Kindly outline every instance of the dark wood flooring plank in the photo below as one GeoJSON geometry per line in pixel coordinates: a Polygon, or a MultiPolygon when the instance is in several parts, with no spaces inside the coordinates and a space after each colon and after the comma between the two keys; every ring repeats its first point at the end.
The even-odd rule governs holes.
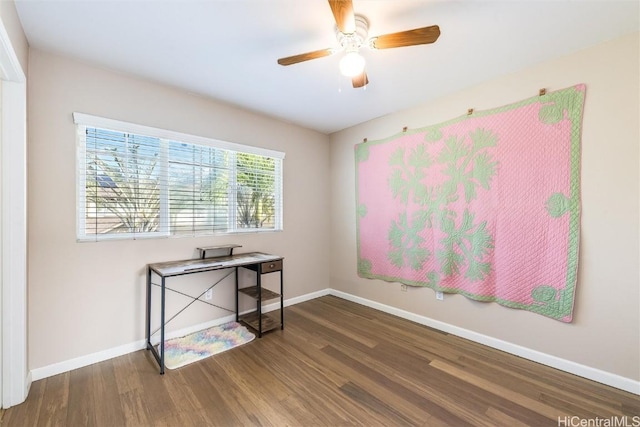
{"type": "Polygon", "coordinates": [[[146,405],[144,402],[145,397],[141,388],[132,389],[123,393],[119,393],[124,419],[125,420],[124,425],[129,427],[142,426],[147,426],[153,424],[146,405]]]}
{"type": "MultiPolygon", "coordinates": [[[[368,353],[353,353],[339,344],[334,344],[335,348],[340,348],[343,353],[350,354],[359,361],[383,376],[404,381],[397,381],[412,392],[429,396],[429,399],[453,413],[464,414],[465,419],[477,422],[486,422],[486,420],[477,419],[477,414],[481,414],[486,411],[488,405],[496,405],[501,408],[508,409],[515,409],[516,405],[502,397],[493,395],[467,383],[431,367],[427,358],[417,357],[414,353],[406,352],[396,349],[389,342],[382,342],[368,353]],[[447,396],[447,399],[439,399],[440,395],[447,396]],[[421,384],[428,384],[425,389],[421,384]]],[[[545,422],[546,419],[517,405],[517,409],[532,422],[545,422]]]]}
{"type": "Polygon", "coordinates": [[[377,343],[377,341],[345,328],[335,322],[331,318],[327,318],[328,314],[327,312],[321,312],[316,315],[311,310],[296,310],[295,305],[291,310],[301,316],[313,321],[315,328],[326,330],[325,334],[331,335],[333,333],[343,339],[350,340],[368,348],[373,348],[377,343]]]}
{"type": "MultiPolygon", "coordinates": [[[[140,376],[135,364],[132,359],[136,354],[137,352],[112,359],[113,369],[119,394],[122,394],[137,389],[141,389],[142,387],[140,376]]],[[[145,349],[140,351],[146,351],[145,349]]]]}
{"type": "Polygon", "coordinates": [[[305,396],[300,396],[300,398],[292,395],[281,401],[282,408],[292,415],[294,419],[298,420],[302,419],[306,419],[306,425],[310,427],[320,427],[330,425],[354,425],[353,423],[347,424],[344,421],[340,422],[329,422],[320,418],[316,414],[318,413],[317,408],[314,407],[313,403],[309,406],[309,399],[305,396]]]}
{"type": "Polygon", "coordinates": [[[50,377],[45,380],[41,407],[39,417],[38,425],[49,426],[62,426],[66,425],[68,411],[69,391],[70,373],[68,372],[50,377]]]}
{"type": "MultiPolygon", "coordinates": [[[[26,400],[22,404],[15,406],[3,411],[2,423],[0,425],[9,427],[18,426],[36,426],[40,417],[41,407],[44,400],[44,391],[46,387],[46,383],[48,379],[37,381],[31,385],[29,394],[26,400]]],[[[45,425],[43,422],[41,425],[45,425]]]]}
{"type": "Polygon", "coordinates": [[[277,425],[292,425],[297,421],[290,418],[288,413],[281,408],[280,401],[286,399],[290,394],[286,386],[271,370],[268,365],[269,361],[262,358],[259,349],[255,350],[244,351],[248,347],[241,347],[213,357],[219,365],[243,394],[255,403],[258,410],[255,415],[259,418],[263,416],[277,425]]]}
{"type": "Polygon", "coordinates": [[[546,419],[524,407],[513,402],[503,394],[495,394],[482,389],[457,377],[433,368],[426,357],[421,357],[411,351],[400,352],[391,342],[385,342],[377,346],[370,355],[360,355],[361,360],[381,373],[391,377],[401,378],[405,381],[402,385],[412,384],[416,391],[427,394],[431,400],[445,407],[450,406],[451,411],[457,413],[466,413],[467,418],[472,418],[472,414],[484,413],[490,405],[499,408],[507,413],[518,413],[520,418],[532,423],[545,423],[546,419]],[[447,396],[448,400],[442,400],[439,395],[447,396]]]}
{"type": "Polygon", "coordinates": [[[120,398],[113,362],[109,360],[102,363],[92,365],[94,378],[93,387],[94,400],[101,403],[95,406],[94,411],[96,418],[97,425],[106,427],[113,426],[121,426],[125,425],[125,417],[120,398]]]}
{"type": "MultiPolygon", "coordinates": [[[[382,419],[386,420],[393,425],[415,425],[415,420],[404,414],[392,404],[378,398],[367,391],[358,385],[352,382],[348,382],[339,389],[350,399],[362,405],[371,412],[379,415],[382,419]]],[[[429,417],[425,416],[422,422],[425,422],[429,417]]]]}
{"type": "MultiPolygon", "coordinates": [[[[236,384],[232,377],[225,372],[222,366],[218,365],[216,357],[211,357],[205,361],[206,363],[199,364],[203,375],[205,377],[208,384],[203,384],[203,391],[210,389],[216,389],[221,403],[224,403],[224,410],[225,418],[221,417],[216,406],[206,405],[206,401],[201,393],[198,393],[199,398],[208,411],[209,417],[224,425],[269,425],[269,419],[261,413],[258,405],[244,393],[244,389],[236,384]]],[[[215,400],[211,404],[216,404],[215,400]]]]}
{"type": "Polygon", "coordinates": [[[202,417],[212,424],[216,423],[224,425],[240,425],[240,420],[229,407],[224,398],[225,391],[229,385],[212,382],[210,376],[206,374],[205,370],[209,368],[209,363],[197,363],[177,369],[182,385],[171,392],[172,397],[181,411],[202,411],[202,417]],[[181,399],[180,394],[185,394],[181,399]]]}
{"type": "Polygon", "coordinates": [[[91,427],[96,426],[95,408],[96,404],[95,396],[92,392],[95,380],[92,366],[88,366],[70,372],[68,398],[68,405],[66,425],[91,427]]]}
{"type": "Polygon", "coordinates": [[[395,404],[403,407],[406,414],[413,414],[415,424],[431,416],[435,417],[458,426],[467,426],[472,425],[443,407],[429,400],[400,384],[393,378],[386,376],[344,353],[332,346],[327,346],[323,351],[340,362],[336,367],[342,370],[343,374],[349,378],[367,388],[369,392],[377,392],[380,399],[393,399],[395,404]]]}
{"type": "Polygon", "coordinates": [[[141,382],[140,396],[143,397],[142,403],[147,411],[150,422],[154,423],[159,420],[165,419],[171,416],[178,411],[166,388],[176,381],[169,375],[159,375],[159,370],[158,366],[150,352],[146,350],[139,350],[137,354],[143,356],[133,358],[134,365],[139,373],[141,382]]]}
{"type": "MultiPolygon", "coordinates": [[[[460,365],[470,372],[490,381],[495,381],[497,377],[503,386],[518,393],[526,395],[532,398],[541,398],[547,393],[555,394],[557,399],[566,402],[560,406],[565,408],[574,403],[578,407],[596,407],[600,414],[608,413],[612,416],[623,415],[620,403],[609,400],[604,396],[585,396],[581,390],[574,390],[570,387],[557,388],[557,382],[551,382],[543,375],[531,375],[498,362],[502,359],[494,355],[493,359],[482,357],[471,358],[464,356],[456,360],[460,365]]],[[[543,369],[547,367],[539,367],[543,369]]]]}
{"type": "Polygon", "coordinates": [[[494,422],[496,427],[527,427],[527,424],[506,414],[495,408],[489,407],[485,413],[492,422],[494,422]]]}
{"type": "Polygon", "coordinates": [[[331,359],[323,353],[314,348],[310,350],[305,344],[306,340],[298,340],[298,334],[289,335],[287,330],[286,342],[272,340],[269,348],[262,349],[265,359],[269,360],[269,368],[285,380],[291,391],[293,396],[298,396],[301,403],[307,408],[312,408],[314,417],[319,419],[323,425],[358,425],[361,418],[366,417],[366,412],[358,405],[335,392],[346,383],[346,379],[337,372],[331,364],[331,359]],[[291,357],[282,357],[290,353],[291,357]]]}
{"type": "Polygon", "coordinates": [[[285,308],[285,330],[275,330],[248,344],[159,376],[157,364],[148,351],[144,350],[33,383],[27,401],[3,412],[2,427],[45,426],[259,426],[339,427],[344,426],[398,426],[405,425],[431,427],[462,426],[557,426],[557,416],[578,416],[584,419],[640,415],[640,397],[563,372],[336,297],[327,296],[285,308]]]}
{"type": "Polygon", "coordinates": [[[447,363],[439,360],[433,360],[430,365],[462,380],[465,382],[497,395],[508,396],[508,399],[526,408],[533,410],[538,413],[547,417],[551,420],[557,419],[557,416],[560,415],[556,409],[539,401],[516,393],[512,393],[504,387],[465,372],[465,371],[447,363]]]}

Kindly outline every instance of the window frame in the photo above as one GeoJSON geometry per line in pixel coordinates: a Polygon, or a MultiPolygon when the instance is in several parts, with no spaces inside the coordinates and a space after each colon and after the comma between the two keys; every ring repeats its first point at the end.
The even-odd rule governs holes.
{"type": "Polygon", "coordinates": [[[168,130],[90,115],[85,113],[73,112],[73,119],[76,129],[76,238],[78,242],[86,242],[177,237],[198,237],[248,233],[278,232],[283,230],[283,161],[286,153],[278,151],[168,130]],[[164,162],[162,170],[168,172],[169,157],[168,152],[168,140],[199,146],[204,146],[229,151],[234,160],[229,188],[235,188],[236,173],[237,165],[235,161],[236,153],[243,153],[267,157],[275,159],[274,183],[275,203],[273,228],[239,228],[237,222],[237,198],[232,190],[229,195],[229,224],[226,231],[185,234],[173,234],[170,228],[168,188],[168,179],[163,180],[164,184],[160,186],[160,210],[158,231],[138,233],[86,234],[86,226],[87,199],[86,194],[86,128],[95,128],[156,138],[160,139],[160,161],[164,162]]]}

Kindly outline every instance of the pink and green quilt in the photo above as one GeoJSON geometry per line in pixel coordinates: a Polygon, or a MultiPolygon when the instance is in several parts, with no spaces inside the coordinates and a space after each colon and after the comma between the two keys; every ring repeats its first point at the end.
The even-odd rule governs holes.
{"type": "Polygon", "coordinates": [[[580,226],[580,151],[582,118],[586,86],[581,84],[509,105],[460,117],[443,123],[403,132],[382,140],[361,143],[355,146],[358,272],[360,277],[427,287],[447,293],[458,293],[479,301],[492,301],[508,307],[530,311],[565,322],[571,322],[577,279],[580,226]]]}

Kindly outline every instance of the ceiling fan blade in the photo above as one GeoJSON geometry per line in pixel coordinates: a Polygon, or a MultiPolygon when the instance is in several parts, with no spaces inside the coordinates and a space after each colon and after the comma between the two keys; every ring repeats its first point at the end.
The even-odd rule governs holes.
{"type": "Polygon", "coordinates": [[[369,82],[366,72],[367,71],[362,71],[362,73],[352,78],[352,84],[354,88],[358,88],[366,86],[369,82]]]}
{"type": "Polygon", "coordinates": [[[329,48],[296,55],[288,57],[278,59],[278,64],[286,66],[306,61],[323,57],[331,55],[334,53],[334,49],[329,48]]]}
{"type": "Polygon", "coordinates": [[[440,34],[440,28],[436,25],[427,27],[419,28],[411,30],[394,33],[378,36],[377,38],[373,38],[371,43],[373,48],[380,49],[402,47],[423,44],[427,44],[435,42],[438,38],[440,34]]]}
{"type": "Polygon", "coordinates": [[[354,33],[356,29],[352,0],[328,0],[338,28],[343,33],[354,33]]]}

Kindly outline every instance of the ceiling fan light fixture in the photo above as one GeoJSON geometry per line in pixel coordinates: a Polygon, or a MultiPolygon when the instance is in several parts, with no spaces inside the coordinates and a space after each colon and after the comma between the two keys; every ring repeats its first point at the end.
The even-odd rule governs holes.
{"type": "Polygon", "coordinates": [[[285,66],[331,55],[339,51],[345,53],[339,64],[340,73],[351,78],[352,86],[358,88],[366,87],[369,82],[365,69],[365,60],[359,53],[360,49],[365,46],[373,50],[386,49],[434,43],[440,35],[439,25],[433,25],[425,27],[385,34],[370,38],[368,34],[369,24],[365,17],[354,13],[352,0],[328,0],[335,22],[335,31],[337,47],[309,52],[278,59],[278,64],[285,66]]]}
{"type": "Polygon", "coordinates": [[[339,65],[340,71],[344,76],[351,77],[357,76],[363,72],[365,65],[365,59],[356,51],[352,51],[346,53],[340,61],[339,65]]]}

